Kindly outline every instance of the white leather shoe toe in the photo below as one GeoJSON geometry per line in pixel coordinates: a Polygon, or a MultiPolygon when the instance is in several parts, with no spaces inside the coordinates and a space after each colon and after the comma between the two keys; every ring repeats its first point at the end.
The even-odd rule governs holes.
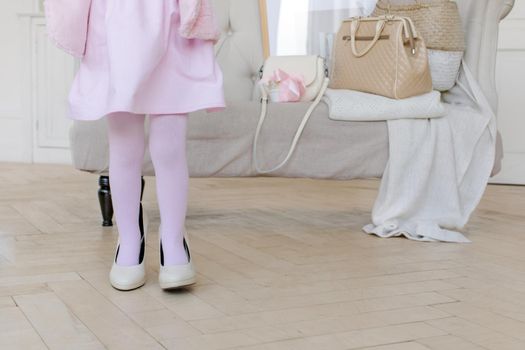
{"type": "Polygon", "coordinates": [[[110,281],[113,287],[120,290],[130,290],[135,289],[145,284],[145,271],[144,264],[125,266],[117,265],[114,261],[110,274],[110,281]]]}
{"type": "Polygon", "coordinates": [[[145,258],[144,260],[146,241],[146,236],[148,223],[146,215],[142,211],[142,204],[140,217],[144,220],[139,220],[141,231],[141,247],[139,259],[139,264],[126,266],[116,264],[120,244],[120,240],[118,240],[115,256],[109,276],[110,282],[115,289],[122,290],[130,290],[135,289],[145,284],[146,280],[145,265],[145,258]]]}

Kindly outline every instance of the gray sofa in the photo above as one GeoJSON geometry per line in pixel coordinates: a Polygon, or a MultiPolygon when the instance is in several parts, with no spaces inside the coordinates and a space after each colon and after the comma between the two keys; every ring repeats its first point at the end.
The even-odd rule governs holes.
{"type": "MultiPolygon", "coordinates": [[[[228,107],[225,111],[210,113],[201,111],[190,114],[188,136],[188,158],[191,177],[240,177],[257,176],[252,165],[251,150],[253,137],[260,111],[260,105],[255,88],[259,70],[264,60],[258,0],[213,0],[223,31],[223,36],[216,46],[217,58],[224,74],[224,86],[228,107]]],[[[273,176],[342,179],[381,177],[388,159],[388,138],[386,122],[355,122],[335,121],[328,118],[328,106],[322,102],[313,114],[304,132],[296,152],[287,165],[276,172],[273,176]]],[[[497,110],[498,99],[495,87],[495,66],[499,21],[509,13],[515,0],[458,0],[467,38],[466,60],[492,105],[497,110]]],[[[103,225],[111,225],[112,210],[108,176],[108,144],[105,118],[95,121],[75,121],[70,130],[70,137],[73,165],[78,169],[99,175],[99,197],[104,218],[103,225]]],[[[309,103],[269,104],[267,121],[263,129],[259,154],[261,165],[265,168],[277,163],[289,146],[292,137],[309,103]]],[[[143,167],[143,176],[154,176],[154,169],[147,149],[143,167]]],[[[494,174],[499,171],[502,151],[500,142],[498,156],[495,161],[494,174]]]]}

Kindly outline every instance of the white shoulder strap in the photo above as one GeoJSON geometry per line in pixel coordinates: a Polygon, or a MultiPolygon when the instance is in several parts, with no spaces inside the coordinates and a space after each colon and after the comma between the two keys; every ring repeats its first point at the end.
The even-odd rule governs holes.
{"type": "Polygon", "coordinates": [[[262,170],[259,166],[257,160],[257,145],[261,130],[265,120],[267,113],[268,96],[266,90],[261,87],[262,93],[262,97],[261,99],[262,105],[260,118],[257,127],[253,144],[252,157],[256,171],[261,174],[265,174],[273,172],[283,167],[287,163],[294,151],[305,127],[311,115],[322,99],[329,84],[329,78],[325,78],[322,86],[320,92],[307,111],[300,125],[297,130],[287,155],[283,161],[273,168],[266,170],[262,170]]]}

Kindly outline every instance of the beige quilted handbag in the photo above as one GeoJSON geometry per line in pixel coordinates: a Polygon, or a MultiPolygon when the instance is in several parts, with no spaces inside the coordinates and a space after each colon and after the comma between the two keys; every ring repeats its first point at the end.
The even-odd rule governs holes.
{"type": "Polygon", "coordinates": [[[447,91],[455,85],[461,62],[465,49],[465,35],[462,26],[461,17],[456,2],[449,0],[379,0],[372,15],[379,16],[388,14],[407,17],[412,19],[425,42],[428,49],[429,61],[434,89],[441,91],[447,91]]]}
{"type": "Polygon", "coordinates": [[[432,91],[432,81],[429,68],[427,51],[424,40],[418,34],[411,18],[387,15],[385,16],[360,18],[356,17],[347,19],[343,21],[337,34],[333,50],[333,64],[330,77],[330,88],[337,89],[347,89],[376,94],[395,99],[401,99],[427,93],[432,91]]]}

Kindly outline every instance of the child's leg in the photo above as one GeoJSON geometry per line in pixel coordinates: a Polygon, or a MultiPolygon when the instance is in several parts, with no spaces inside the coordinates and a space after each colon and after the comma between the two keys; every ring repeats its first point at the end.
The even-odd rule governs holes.
{"type": "Polygon", "coordinates": [[[109,175],[113,206],[119,234],[120,246],[117,259],[117,265],[136,265],[139,261],[141,235],[139,225],[139,218],[142,168],[145,148],[144,115],[136,115],[122,112],[108,115],[107,119],[110,155],[109,160],[109,175]]]}
{"type": "Polygon", "coordinates": [[[177,115],[150,115],[149,149],[156,175],[157,193],[161,222],[161,236],[164,255],[164,265],[186,264],[188,260],[183,245],[183,233],[187,208],[188,186],[189,178],[186,154],[186,141],[187,115],[182,113],[177,115]]]}

